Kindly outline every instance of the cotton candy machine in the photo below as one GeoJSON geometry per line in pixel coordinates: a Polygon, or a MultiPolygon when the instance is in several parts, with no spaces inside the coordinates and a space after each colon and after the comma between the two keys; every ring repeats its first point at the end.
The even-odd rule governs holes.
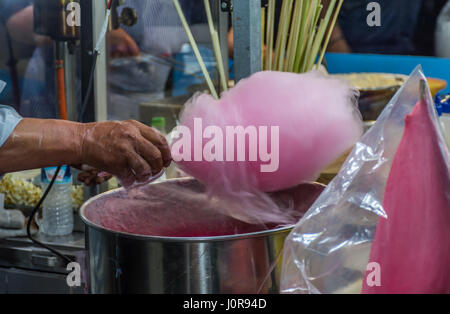
{"type": "MultiPolygon", "coordinates": [[[[276,224],[248,224],[223,208],[237,205],[222,202],[207,195],[205,187],[194,179],[177,179],[149,185],[134,191],[116,190],[97,196],[86,203],[81,210],[81,216],[86,225],[86,244],[89,255],[90,288],[92,293],[274,293],[278,293],[281,264],[280,259],[284,241],[292,228],[292,224],[284,227],[276,224]]],[[[270,194],[269,197],[280,206],[290,204],[296,212],[296,222],[312,204],[324,189],[323,185],[312,183],[301,185],[293,189],[270,194]]]]}

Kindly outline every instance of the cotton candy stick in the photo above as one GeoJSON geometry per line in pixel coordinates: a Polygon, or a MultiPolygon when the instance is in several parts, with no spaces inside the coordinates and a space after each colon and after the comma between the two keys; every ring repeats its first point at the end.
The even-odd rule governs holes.
{"type": "Polygon", "coordinates": [[[322,10],[323,6],[319,5],[316,10],[315,16],[313,22],[311,26],[311,35],[308,41],[308,45],[305,54],[301,68],[301,72],[305,72],[309,71],[314,63],[314,60],[317,56],[320,45],[323,39],[323,35],[325,32],[327,24],[324,23],[324,19],[322,19],[321,24],[317,30],[316,26],[322,10]],[[309,68],[310,58],[312,60],[312,64],[309,68]]]}
{"type": "Polygon", "coordinates": [[[304,58],[304,53],[307,46],[308,39],[311,34],[308,33],[310,26],[311,21],[315,12],[315,6],[318,2],[316,0],[306,1],[306,6],[304,11],[302,15],[301,26],[300,36],[296,53],[296,57],[293,70],[295,72],[300,72],[301,63],[304,58]]]}
{"type": "Polygon", "coordinates": [[[283,18],[283,23],[280,23],[281,33],[280,43],[279,48],[277,59],[277,69],[278,71],[282,71],[283,69],[286,57],[286,47],[289,28],[291,21],[292,14],[293,0],[285,0],[283,4],[285,4],[285,10],[283,18]]]}
{"type": "Polygon", "coordinates": [[[296,0],[295,6],[290,30],[290,34],[288,44],[286,62],[284,69],[285,72],[292,72],[293,70],[296,54],[296,50],[300,34],[301,25],[300,20],[302,15],[303,5],[303,1],[296,0]]]}
{"type": "Polygon", "coordinates": [[[266,29],[265,31],[266,25],[266,10],[267,9],[263,8],[261,10],[261,60],[262,58],[261,68],[264,69],[265,67],[265,61],[264,57],[265,47],[265,35],[266,29]]]}
{"type": "Polygon", "coordinates": [[[212,81],[199,50],[193,35],[188,24],[178,0],[173,0],[175,7],[187,36],[191,45],[198,62],[205,77],[206,82],[214,98],[217,99],[219,98],[212,81]]]}
{"type": "MultiPolygon", "coordinates": [[[[317,65],[317,69],[319,68],[322,63],[323,59],[331,37],[333,30],[335,26],[344,0],[339,0],[333,19],[329,28],[328,31],[325,41],[322,47],[322,51],[319,58],[317,65]]],[[[335,0],[332,1],[335,2],[335,0]]]]}
{"type": "Polygon", "coordinates": [[[270,71],[272,68],[273,53],[274,33],[275,11],[275,0],[269,0],[268,12],[266,32],[266,54],[265,69],[270,71]]]}
{"type": "Polygon", "coordinates": [[[227,92],[228,86],[226,78],[225,71],[223,63],[223,59],[221,51],[219,37],[216,29],[215,29],[210,5],[209,0],[204,0],[204,4],[206,12],[208,23],[214,51],[221,83],[222,89],[227,92]]]}

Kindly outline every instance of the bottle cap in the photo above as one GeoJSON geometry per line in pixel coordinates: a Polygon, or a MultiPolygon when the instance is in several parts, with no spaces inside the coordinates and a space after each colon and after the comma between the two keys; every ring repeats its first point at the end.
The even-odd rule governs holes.
{"type": "Polygon", "coordinates": [[[436,98],[436,105],[441,107],[441,115],[442,113],[446,114],[450,114],[450,94],[446,94],[448,95],[437,95],[436,98]]]}
{"type": "Polygon", "coordinates": [[[164,117],[154,117],[152,120],[152,127],[157,128],[155,129],[161,130],[165,129],[166,123],[166,121],[164,117]]]}

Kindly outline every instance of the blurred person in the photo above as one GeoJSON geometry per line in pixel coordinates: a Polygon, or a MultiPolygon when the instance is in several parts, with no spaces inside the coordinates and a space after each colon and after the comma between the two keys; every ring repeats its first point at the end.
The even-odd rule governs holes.
{"type": "MultiPolygon", "coordinates": [[[[54,56],[53,41],[48,37],[34,33],[34,23],[33,0],[0,0],[0,19],[6,26],[11,38],[16,41],[25,44],[36,47],[30,60],[25,74],[21,97],[22,101],[20,105],[21,114],[26,117],[43,118],[57,118],[59,115],[57,107],[56,93],[55,89],[54,56]]],[[[120,29],[108,32],[107,39],[111,44],[111,50],[115,55],[126,56],[137,56],[140,54],[139,49],[135,42],[127,33],[120,29]]],[[[79,100],[81,104],[81,96],[79,100]]]]}
{"type": "MultiPolygon", "coordinates": [[[[137,24],[130,27],[123,26],[123,30],[131,36],[138,46],[142,57],[134,58],[125,57],[110,60],[110,66],[108,79],[110,100],[108,108],[108,119],[141,119],[139,107],[141,103],[147,103],[153,100],[170,97],[178,86],[173,80],[174,68],[179,71],[194,72],[197,64],[191,66],[189,62],[177,59],[177,55],[181,52],[183,48],[187,49],[188,39],[172,0],[127,0],[118,10],[119,15],[124,7],[128,7],[136,10],[138,17],[137,24]]],[[[194,36],[199,45],[211,42],[203,2],[196,0],[180,0],[180,4],[194,36]]]]}
{"type": "Polygon", "coordinates": [[[344,52],[390,54],[412,55],[423,54],[432,55],[434,45],[433,41],[437,15],[447,0],[394,0],[382,0],[376,1],[380,6],[381,26],[369,26],[366,19],[371,12],[367,10],[368,4],[374,1],[362,0],[345,0],[342,7],[336,27],[333,32],[328,48],[329,52],[344,52]]]}

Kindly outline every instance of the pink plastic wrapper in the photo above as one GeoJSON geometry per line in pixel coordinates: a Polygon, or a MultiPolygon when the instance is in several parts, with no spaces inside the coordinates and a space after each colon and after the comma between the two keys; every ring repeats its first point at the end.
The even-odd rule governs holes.
{"type": "Polygon", "coordinates": [[[283,293],[447,293],[450,289],[450,187],[449,182],[450,154],[442,133],[429,89],[423,90],[423,83],[426,79],[420,67],[412,73],[409,79],[389,103],[375,124],[360,140],[337,176],[303,217],[285,241],[281,289],[283,293]]]}
{"type": "Polygon", "coordinates": [[[378,264],[381,280],[377,283],[371,272],[367,272],[363,285],[363,293],[450,293],[450,199],[447,193],[450,189],[450,172],[449,163],[441,149],[439,136],[433,123],[431,110],[435,110],[424,100],[419,102],[405,120],[405,132],[394,159],[388,180],[383,204],[387,217],[381,217],[378,223],[369,262],[378,264]]]}

